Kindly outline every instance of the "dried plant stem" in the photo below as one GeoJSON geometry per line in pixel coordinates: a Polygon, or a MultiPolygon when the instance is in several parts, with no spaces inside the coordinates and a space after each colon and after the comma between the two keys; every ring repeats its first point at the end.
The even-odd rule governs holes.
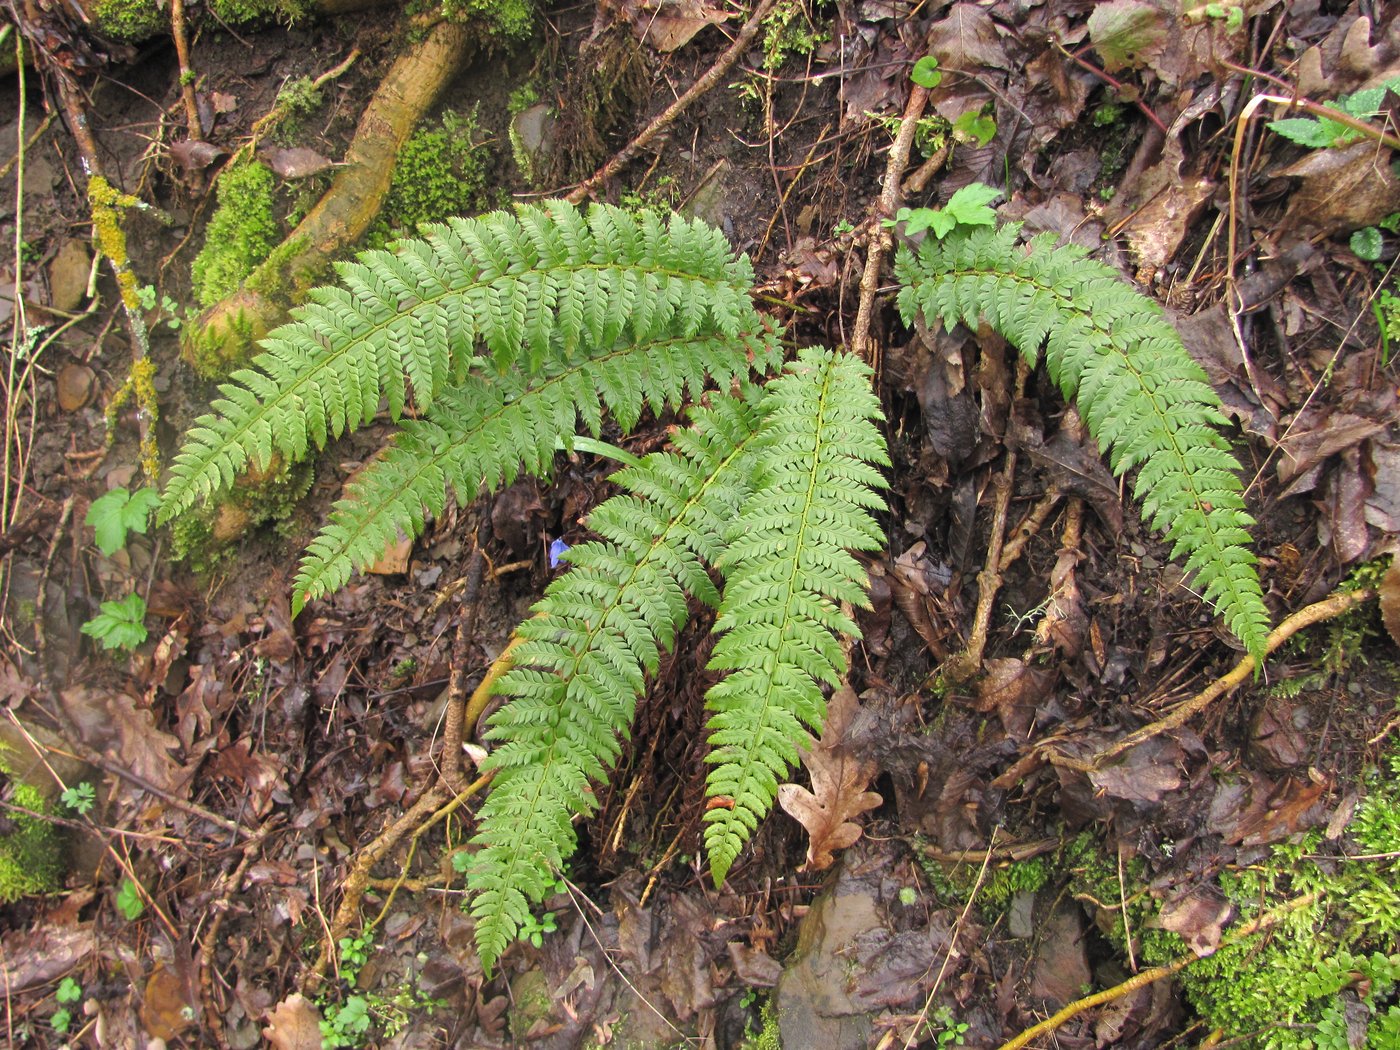
{"type": "MultiPolygon", "coordinates": [[[[1113,987],[1077,1000],[1003,1044],[998,1050],[1018,1050],[1037,1038],[1053,1032],[1075,1017],[1095,1007],[1118,1000],[1131,993],[1177,973],[1198,959],[1194,954],[1176,960],[1169,964],[1146,970],[1113,987]]],[[[1318,894],[1309,893],[1294,899],[1235,930],[1221,942],[1221,947],[1231,946],[1269,929],[1288,915],[1315,902],[1318,894]]]]}
{"type": "Polygon", "coordinates": [[[872,349],[870,335],[875,301],[885,254],[893,245],[892,231],[883,223],[895,216],[899,204],[901,179],[913,145],[918,120],[922,116],[928,100],[928,89],[913,85],[895,141],[890,150],[876,214],[869,219],[866,262],[860,285],[859,305],[850,343],[851,351],[869,364],[879,373],[879,348],[872,349]]]}
{"type": "MultiPolygon", "coordinates": [[[[1002,582],[1002,561],[1008,515],[1018,457],[1015,447],[1008,447],[1002,471],[996,477],[992,527],[983,568],[978,575],[978,600],[968,642],[962,651],[949,659],[942,668],[943,676],[952,683],[967,681],[980,671],[996,598],[1002,582]]],[[[1018,358],[1014,397],[1022,397],[1030,368],[1023,359],[1018,358]]]]}
{"type": "Polygon", "coordinates": [[[593,195],[600,184],[615,175],[643,149],[665,130],[697,99],[717,85],[735,64],[760,31],[762,22],[777,0],[760,0],[750,17],[731,44],[699,79],[598,170],[568,193],[565,198],[571,204],[578,205],[593,195]]]}

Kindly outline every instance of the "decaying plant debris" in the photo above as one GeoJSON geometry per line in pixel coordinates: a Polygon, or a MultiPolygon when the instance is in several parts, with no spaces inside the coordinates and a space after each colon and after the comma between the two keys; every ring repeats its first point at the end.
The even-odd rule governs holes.
{"type": "MultiPolygon", "coordinates": [[[[1393,784],[1399,751],[1396,538],[1400,531],[1395,94],[1377,90],[1400,75],[1400,21],[1393,4],[1113,4],[647,3],[530,8],[513,0],[367,9],[213,0],[157,6],[159,19],[116,40],[121,4],[13,8],[0,46],[28,72],[6,74],[0,311],[7,343],[0,694],[0,892],[14,885],[0,942],[9,1039],[17,1045],[351,1046],[1142,1046],[1348,1038],[1380,1048],[1399,1026],[1391,924],[1397,919],[1393,784]],[[488,778],[477,775],[512,632],[588,533],[587,514],[619,491],[592,448],[555,456],[553,474],[444,511],[345,587],[292,615],[296,555],[389,437],[383,411],[304,469],[276,461],[230,504],[238,529],[210,514],[147,527],[151,483],[218,392],[188,361],[231,367],[361,240],[382,205],[402,143],[445,111],[469,116],[498,204],[549,196],[679,212],[706,221],[754,261],[756,307],[801,346],[851,347],[874,367],[891,455],[886,551],[863,558],[872,583],[836,712],[772,814],[716,891],[699,861],[706,822],[704,729],[713,618],[699,607],[660,663],[620,764],[593,792],[574,862],[489,975],[477,956],[460,875],[488,778]],[[1082,245],[1162,304],[1224,405],[1274,629],[1263,662],[1238,650],[1158,541],[1058,390],[991,331],[900,319],[892,260],[965,185],[1001,188],[996,219],[1082,245]],[[235,159],[269,166],[279,246],[227,300],[200,314],[189,289],[220,171],[235,159]],[[66,873],[45,896],[8,880],[11,826],[38,819],[66,844],[66,873]],[[1268,965],[1267,1010],[1250,974],[1268,965]]],[[[600,435],[638,458],[663,448],[682,419],[668,414],[600,435]]]]}

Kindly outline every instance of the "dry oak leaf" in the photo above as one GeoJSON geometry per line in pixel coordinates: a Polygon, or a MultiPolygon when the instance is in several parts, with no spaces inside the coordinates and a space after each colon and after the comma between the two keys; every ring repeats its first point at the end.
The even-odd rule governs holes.
{"type": "Polygon", "coordinates": [[[1400,646],[1400,553],[1393,557],[1390,565],[1380,584],[1379,593],[1379,602],[1383,621],[1395,644],[1400,646]]]}
{"type": "Polygon", "coordinates": [[[804,826],[810,838],[804,870],[817,871],[828,869],[834,861],[833,850],[848,848],[860,837],[862,830],[852,819],[882,804],[884,799],[877,793],[865,790],[878,771],[876,763],[855,758],[845,746],[845,736],[858,709],[857,697],[848,686],[835,692],[828,704],[825,727],[820,741],[801,752],[801,759],[811,778],[812,792],[796,784],[782,784],[777,791],[780,807],[804,826]]]}
{"type": "Polygon", "coordinates": [[[268,1025],[263,1029],[263,1034],[275,1050],[320,1050],[323,1041],[320,1026],[321,1016],[319,1010],[299,993],[294,993],[276,1006],[267,1016],[268,1025]]]}

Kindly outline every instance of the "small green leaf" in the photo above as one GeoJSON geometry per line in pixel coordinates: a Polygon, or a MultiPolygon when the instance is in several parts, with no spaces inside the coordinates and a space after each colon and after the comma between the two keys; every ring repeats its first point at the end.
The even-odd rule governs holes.
{"type": "Polygon", "coordinates": [[[135,921],[145,912],[145,903],[138,886],[131,878],[127,877],[122,880],[115,898],[117,909],[128,922],[135,921]]]}
{"type": "Polygon", "coordinates": [[[1358,258],[1367,262],[1375,262],[1380,258],[1383,247],[1383,238],[1379,229],[1374,226],[1369,226],[1357,230],[1353,232],[1349,241],[1351,249],[1358,258]]]}
{"type": "Polygon", "coordinates": [[[976,109],[964,113],[952,124],[952,132],[955,138],[964,143],[974,143],[979,148],[984,147],[995,137],[997,129],[995,118],[990,115],[984,115],[976,109]]]}
{"type": "Polygon", "coordinates": [[[969,226],[993,226],[996,222],[995,211],[989,206],[990,202],[1001,196],[1002,190],[980,183],[971,183],[957,190],[950,199],[944,210],[954,221],[954,225],[969,226]]]}
{"type": "Polygon", "coordinates": [[[82,998],[82,986],[73,978],[69,976],[63,979],[55,993],[55,999],[59,1002],[65,1004],[71,1004],[79,1002],[82,998]]]}
{"type": "Polygon", "coordinates": [[[915,85],[928,89],[934,89],[942,81],[942,74],[938,69],[939,62],[935,56],[927,55],[918,60],[911,71],[910,78],[915,85]]]}
{"type": "Polygon", "coordinates": [[[150,514],[160,503],[159,495],[154,489],[147,487],[131,493],[121,488],[111,490],[91,503],[84,523],[94,527],[96,543],[104,555],[111,555],[125,546],[128,532],[146,533],[150,514]]]}
{"type": "Polygon", "coordinates": [[[82,625],[81,632],[100,641],[104,649],[116,649],[131,650],[145,641],[148,635],[144,622],[147,609],[146,602],[139,594],[133,592],[120,600],[102,602],[98,615],[82,625]]]}
{"type": "MultiPolygon", "coordinates": [[[[95,790],[91,782],[83,781],[64,790],[59,797],[62,803],[80,815],[86,815],[93,807],[95,803],[95,790]]],[[[59,987],[61,994],[63,986],[59,987]]]]}

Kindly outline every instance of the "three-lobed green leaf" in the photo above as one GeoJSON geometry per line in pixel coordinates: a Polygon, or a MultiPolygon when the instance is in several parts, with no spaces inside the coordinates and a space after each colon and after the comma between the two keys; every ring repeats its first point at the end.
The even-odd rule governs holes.
{"type": "Polygon", "coordinates": [[[132,493],[123,488],[115,488],[92,502],[84,519],[86,524],[94,528],[96,544],[103,554],[109,556],[126,546],[128,532],[146,533],[150,514],[160,506],[160,496],[154,488],[145,487],[132,493]]]}

